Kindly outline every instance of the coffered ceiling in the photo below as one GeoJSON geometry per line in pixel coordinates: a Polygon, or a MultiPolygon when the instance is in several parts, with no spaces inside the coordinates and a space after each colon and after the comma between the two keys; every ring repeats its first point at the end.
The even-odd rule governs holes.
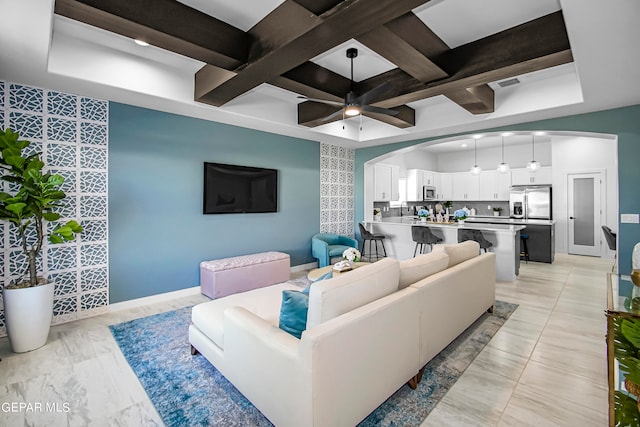
{"type": "MultiPolygon", "coordinates": [[[[637,81],[640,58],[636,45],[640,33],[629,16],[640,16],[640,8],[635,0],[622,0],[604,5],[593,0],[483,0],[391,0],[181,0],[6,0],[11,12],[49,25],[39,39],[14,41],[32,46],[33,56],[44,55],[45,72],[21,74],[34,80],[25,82],[84,88],[92,95],[108,94],[108,99],[289,135],[358,147],[411,139],[638,103],[640,99],[637,81]],[[384,84],[365,104],[398,112],[392,115],[367,112],[350,119],[339,112],[349,90],[360,96],[384,84]],[[351,64],[345,51],[356,47],[359,55],[353,59],[353,84],[350,80],[351,64]],[[151,44],[145,48],[132,43],[134,38],[151,44]],[[48,45],[40,44],[48,36],[48,45]]],[[[0,40],[11,42],[16,36],[0,29],[0,40]]],[[[17,74],[12,66],[0,65],[3,74],[17,74]]]]}

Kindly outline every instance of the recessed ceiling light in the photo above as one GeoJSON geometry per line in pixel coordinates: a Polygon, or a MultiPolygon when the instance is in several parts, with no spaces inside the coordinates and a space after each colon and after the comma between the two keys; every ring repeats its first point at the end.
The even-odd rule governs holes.
{"type": "Polygon", "coordinates": [[[137,45],[145,47],[150,45],[148,43],[144,41],[139,39],[135,39],[134,41],[137,45]]]}
{"type": "Polygon", "coordinates": [[[464,148],[468,146],[466,143],[464,143],[460,146],[464,148]]]}

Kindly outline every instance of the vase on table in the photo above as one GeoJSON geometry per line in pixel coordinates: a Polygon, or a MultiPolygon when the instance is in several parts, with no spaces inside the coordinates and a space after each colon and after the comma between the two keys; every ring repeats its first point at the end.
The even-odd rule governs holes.
{"type": "Polygon", "coordinates": [[[427,217],[421,217],[420,220],[421,222],[426,223],[427,221],[427,217]]]}

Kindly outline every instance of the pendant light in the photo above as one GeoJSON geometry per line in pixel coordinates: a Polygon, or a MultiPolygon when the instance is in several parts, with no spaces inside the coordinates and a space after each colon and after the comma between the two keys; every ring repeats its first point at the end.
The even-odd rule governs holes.
{"type": "Polygon", "coordinates": [[[497,171],[500,173],[508,173],[510,168],[508,164],[509,163],[505,163],[504,158],[504,136],[502,136],[501,146],[502,154],[502,161],[497,167],[497,171]]]}
{"type": "Polygon", "coordinates": [[[535,160],[535,135],[532,134],[532,160],[527,164],[527,168],[532,172],[536,172],[540,167],[540,163],[539,162],[535,160]]]}
{"type": "Polygon", "coordinates": [[[482,169],[478,166],[477,161],[477,140],[474,136],[474,164],[470,170],[470,173],[474,175],[479,175],[482,169]]]}

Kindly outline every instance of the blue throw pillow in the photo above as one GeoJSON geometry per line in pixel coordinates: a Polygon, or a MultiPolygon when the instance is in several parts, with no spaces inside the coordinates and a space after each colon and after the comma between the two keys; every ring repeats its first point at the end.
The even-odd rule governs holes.
{"type": "Polygon", "coordinates": [[[289,290],[282,290],[282,299],[279,323],[279,328],[299,339],[301,338],[301,334],[306,328],[308,305],[308,292],[289,290]]]}
{"type": "Polygon", "coordinates": [[[333,276],[333,271],[330,271],[321,276],[315,282],[324,280],[328,279],[331,279],[333,276]]]}

